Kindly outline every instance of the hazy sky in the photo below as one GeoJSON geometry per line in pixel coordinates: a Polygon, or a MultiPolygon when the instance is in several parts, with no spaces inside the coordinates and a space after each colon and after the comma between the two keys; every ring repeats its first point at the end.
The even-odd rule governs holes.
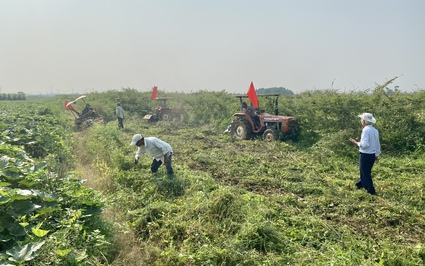
{"type": "Polygon", "coordinates": [[[247,91],[251,80],[256,88],[284,87],[295,92],[318,89],[337,89],[342,91],[363,90],[373,88],[395,77],[399,77],[389,88],[399,86],[400,90],[409,92],[425,88],[425,0],[65,0],[0,0],[0,92],[50,93],[81,93],[129,88],[147,92],[154,86],[166,92],[188,92],[201,90],[243,93],[247,91]]]}

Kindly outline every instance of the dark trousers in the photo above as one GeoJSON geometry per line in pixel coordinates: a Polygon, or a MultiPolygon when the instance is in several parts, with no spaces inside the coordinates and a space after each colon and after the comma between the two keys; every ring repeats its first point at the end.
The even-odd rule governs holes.
{"type": "Polygon", "coordinates": [[[118,120],[118,127],[120,128],[124,128],[123,123],[123,118],[117,118],[118,120]]]}
{"type": "Polygon", "coordinates": [[[375,161],[375,154],[370,154],[360,153],[359,159],[360,177],[360,178],[356,183],[357,188],[365,188],[370,194],[374,195],[376,194],[372,179],[371,172],[373,166],[375,161]]]}
{"type": "MultiPolygon", "coordinates": [[[[168,153],[165,155],[163,156],[168,156],[168,163],[166,164],[165,165],[167,172],[168,175],[173,175],[173,171],[171,163],[172,159],[172,153],[168,153]]],[[[151,169],[152,173],[158,172],[157,171],[158,169],[162,164],[163,163],[162,160],[157,161],[156,159],[153,159],[151,166],[151,169]]]]}

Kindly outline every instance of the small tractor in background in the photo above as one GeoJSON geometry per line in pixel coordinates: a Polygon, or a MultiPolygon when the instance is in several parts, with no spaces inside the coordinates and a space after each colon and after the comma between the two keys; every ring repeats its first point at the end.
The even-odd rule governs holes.
{"type": "Polygon", "coordinates": [[[300,128],[298,123],[293,116],[278,116],[278,98],[281,94],[269,94],[267,95],[257,95],[260,97],[275,97],[272,102],[273,102],[275,113],[274,115],[266,113],[262,111],[257,111],[253,117],[242,109],[243,98],[249,98],[245,95],[234,95],[239,98],[241,106],[241,112],[233,115],[235,120],[231,123],[230,132],[232,137],[240,140],[251,139],[256,136],[259,136],[268,142],[276,140],[284,140],[286,139],[297,140],[300,133],[300,128]]]}
{"type": "Polygon", "coordinates": [[[168,121],[179,120],[181,115],[180,111],[177,107],[173,107],[167,106],[167,101],[173,98],[170,97],[158,97],[153,100],[156,100],[161,101],[161,106],[156,107],[155,111],[149,113],[145,115],[143,119],[144,119],[150,122],[163,121],[168,121]]]}
{"type": "Polygon", "coordinates": [[[64,107],[69,110],[70,110],[74,117],[74,122],[76,126],[80,129],[82,129],[92,125],[95,122],[104,122],[102,117],[96,112],[92,106],[85,101],[86,96],[84,95],[83,95],[70,102],[66,101],[64,107]],[[76,109],[73,105],[77,104],[78,100],[82,100],[84,103],[84,108],[81,112],[76,109]]]}

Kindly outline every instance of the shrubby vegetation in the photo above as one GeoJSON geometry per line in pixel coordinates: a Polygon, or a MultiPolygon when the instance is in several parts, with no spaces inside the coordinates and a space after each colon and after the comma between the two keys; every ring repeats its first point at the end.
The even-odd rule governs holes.
{"type": "MultiPolygon", "coordinates": [[[[302,126],[300,141],[266,143],[261,140],[237,141],[222,133],[240,107],[238,99],[224,92],[166,93],[174,99],[171,104],[183,110],[182,121],[149,123],[143,120],[141,110],[152,110],[158,103],[151,100],[149,92],[139,92],[130,88],[87,95],[87,99],[104,118],[106,124],[96,124],[83,131],[73,131],[73,117],[63,107],[63,101],[74,99],[76,95],[62,95],[55,99],[58,108],[44,108],[46,127],[41,136],[16,138],[21,132],[36,131],[20,125],[17,117],[2,137],[8,156],[20,165],[20,178],[14,183],[3,181],[1,212],[24,229],[19,237],[7,234],[12,241],[2,241],[3,260],[9,259],[18,248],[33,251],[27,256],[34,265],[270,265],[420,265],[425,263],[423,236],[425,232],[423,162],[425,118],[424,92],[404,93],[386,90],[390,81],[369,91],[344,93],[333,90],[310,91],[294,95],[283,95],[279,98],[280,114],[296,116],[302,126]],[[373,174],[378,196],[374,197],[354,187],[358,174],[358,149],[347,141],[349,137],[360,138],[361,127],[358,114],[371,111],[377,119],[376,127],[380,130],[383,153],[379,164],[374,167],[373,174]],[[133,164],[135,148],[128,145],[134,133],[157,136],[171,144],[175,153],[173,159],[176,178],[168,179],[162,166],[157,174],[150,174],[150,158],[144,154],[138,166],[133,164]],[[119,130],[113,115],[118,100],[126,111],[125,130],[119,130]],[[20,216],[12,216],[16,199],[28,201],[28,206],[42,205],[40,209],[29,208],[20,216]],[[25,198],[11,188],[34,191],[25,198]],[[12,190],[21,196],[11,197],[12,190]],[[48,206],[45,212],[37,213],[48,206]],[[85,187],[80,180],[86,180],[85,187]]],[[[267,112],[274,112],[264,98],[259,107],[267,112]]],[[[11,179],[2,167],[2,179],[11,179]]],[[[10,229],[3,225],[3,236],[10,229]]]]}

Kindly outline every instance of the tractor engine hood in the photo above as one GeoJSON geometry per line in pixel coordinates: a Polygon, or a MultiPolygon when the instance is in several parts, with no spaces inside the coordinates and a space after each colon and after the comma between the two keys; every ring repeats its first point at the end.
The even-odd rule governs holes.
{"type": "MultiPolygon", "coordinates": [[[[279,116],[273,115],[266,113],[262,113],[257,116],[263,117],[262,118],[262,119],[265,123],[270,122],[275,122],[273,123],[279,122],[283,122],[288,121],[296,118],[292,116],[279,116]]],[[[234,116],[245,116],[245,113],[235,113],[234,116]]]]}
{"type": "Polygon", "coordinates": [[[279,116],[267,114],[260,114],[263,118],[264,123],[271,122],[275,122],[273,123],[280,122],[285,122],[294,119],[294,117],[290,116],[279,116]]]}

